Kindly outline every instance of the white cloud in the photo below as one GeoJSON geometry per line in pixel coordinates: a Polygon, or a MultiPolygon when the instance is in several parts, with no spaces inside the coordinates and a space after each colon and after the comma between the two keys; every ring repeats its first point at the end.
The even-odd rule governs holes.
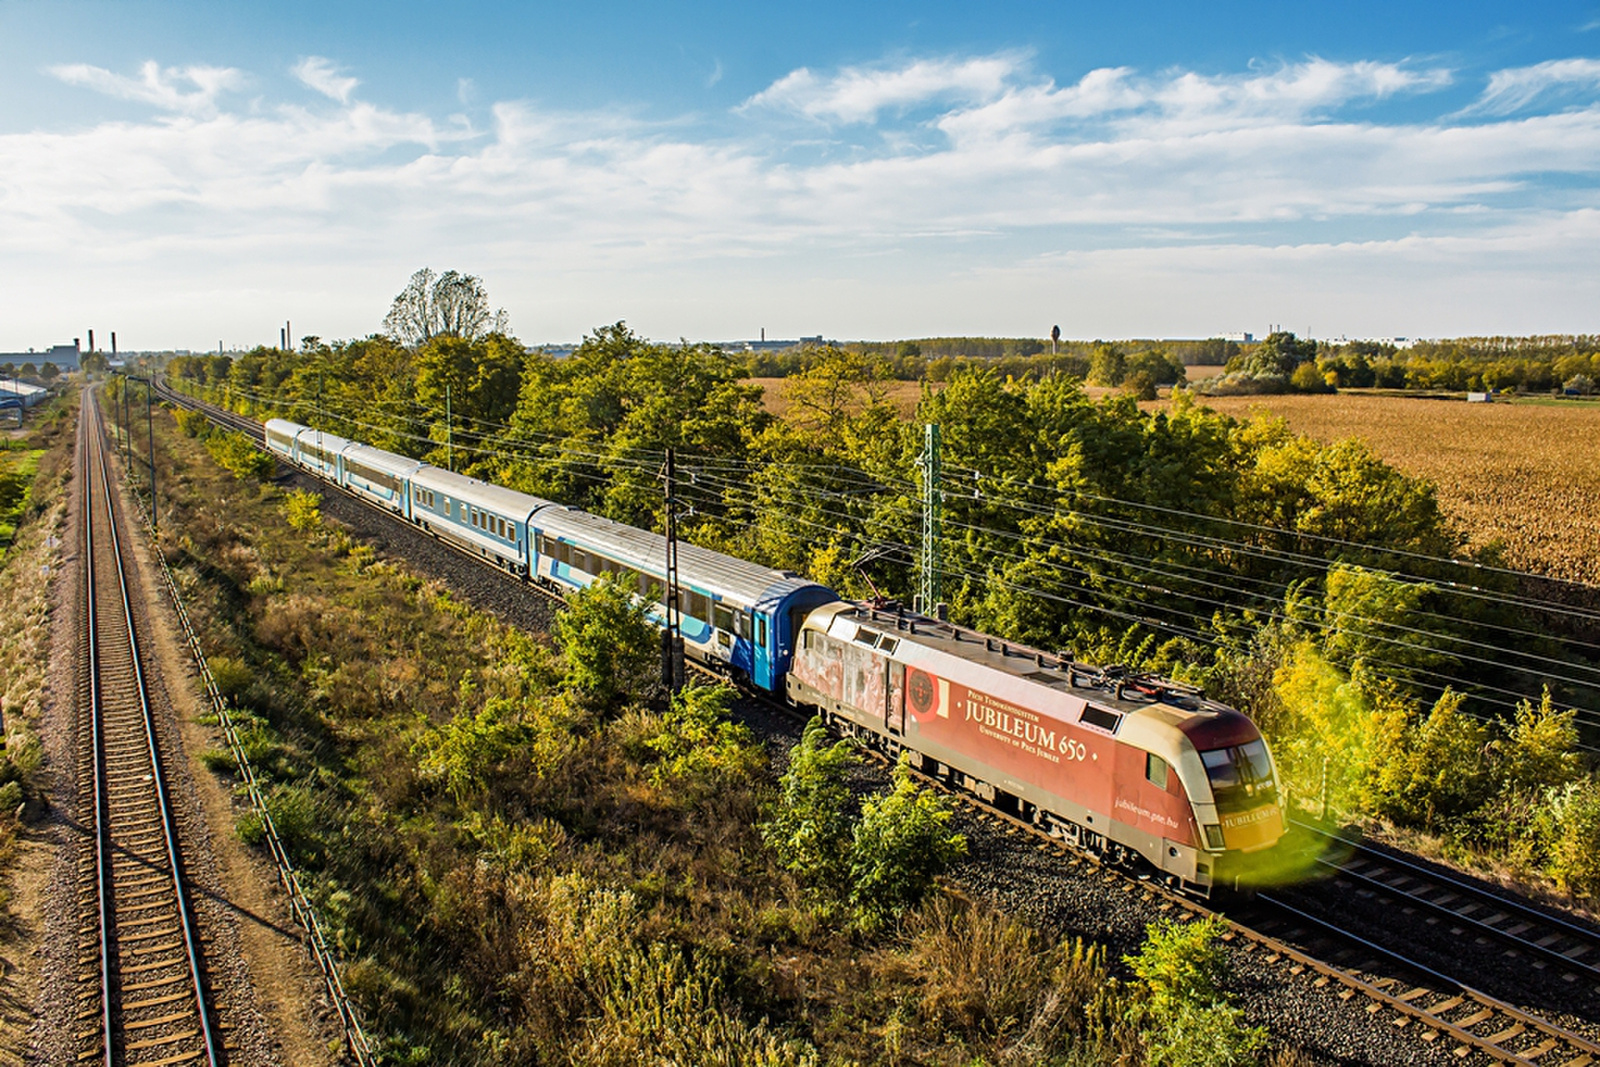
{"type": "MultiPolygon", "coordinates": [[[[716,317],[804,305],[836,311],[862,336],[922,331],[930,316],[950,331],[1003,329],[999,308],[1021,313],[1020,292],[1044,307],[1052,285],[1098,294],[1090,334],[1135,333],[1157,290],[1173,332],[1185,307],[1244,322],[1253,291],[1367,307],[1481,314],[1513,307],[1484,286],[1451,297],[1447,276],[1494,277],[1542,311],[1600,304],[1592,238],[1597,230],[1593,178],[1600,173],[1600,107],[1486,118],[1388,122],[1368,104],[1445,85],[1450,73],[1392,64],[1309,61],[1227,75],[1100,68],[1060,87],[1014,57],[916,61],[822,78],[799,70],[743,105],[739,120],[646,122],[617,112],[559,113],[518,101],[493,102],[488,129],[347,98],[333,106],[217,102],[243,75],[206,79],[150,66],[144,79],[95,75],[169,112],[145,120],[0,135],[0,287],[22,293],[35,277],[51,280],[76,303],[125,307],[128,315],[254,316],[263,301],[317,306],[323,337],[370,331],[404,277],[424,261],[483,274],[518,322],[537,336],[559,336],[649,310],[661,335],[728,333],[716,317]],[[820,145],[796,147],[774,108],[839,124],[820,145]],[[103,281],[64,251],[84,246],[105,250],[103,281]],[[1543,279],[1542,297],[1515,279],[1517,270],[1543,279]]],[[[852,335],[831,317],[803,328],[852,335]]],[[[1397,323],[1365,332],[1422,333],[1397,323]]]]}
{"type": "Polygon", "coordinates": [[[357,78],[341,75],[332,61],[321,56],[308,56],[299,61],[292,69],[292,73],[306,86],[342,104],[348,103],[352,93],[360,83],[357,78]]]}
{"type": "Polygon", "coordinates": [[[856,123],[874,120],[881,111],[951,100],[974,102],[993,98],[1020,69],[1021,56],[997,55],[970,59],[916,60],[896,68],[850,67],[831,77],[821,78],[805,67],[798,69],[744,102],[742,109],[766,108],[793,111],[818,120],[856,123]]]}
{"type": "Polygon", "coordinates": [[[197,65],[178,68],[163,68],[154,60],[143,63],[138,78],[131,78],[86,64],[57,65],[49,68],[49,73],[66,83],[86,87],[110,96],[151,104],[168,111],[196,114],[214,112],[218,96],[243,84],[243,75],[236,69],[197,65]],[[185,83],[193,88],[183,88],[185,83]]]}
{"type": "Polygon", "coordinates": [[[1585,90],[1600,90],[1600,60],[1584,58],[1545,61],[1532,66],[1506,69],[1493,73],[1483,93],[1468,111],[1499,115],[1506,115],[1530,106],[1543,98],[1585,90]]]}

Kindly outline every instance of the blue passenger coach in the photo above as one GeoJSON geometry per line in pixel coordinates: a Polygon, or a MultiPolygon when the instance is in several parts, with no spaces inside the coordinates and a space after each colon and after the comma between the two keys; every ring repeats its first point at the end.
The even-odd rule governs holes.
{"type": "Polygon", "coordinates": [[[410,474],[410,517],[415,523],[471,553],[522,577],[528,574],[530,515],[545,510],[563,510],[559,504],[424,464],[410,474]]]}
{"type": "MultiPolygon", "coordinates": [[[[678,552],[682,629],[687,655],[741,675],[768,691],[781,689],[801,622],[812,607],[839,599],[831,590],[793,575],[680,542],[678,552]]],[[[659,626],[664,622],[665,537],[577,510],[553,509],[537,512],[532,521],[538,536],[529,568],[537,581],[558,591],[583,588],[604,574],[631,588],[651,606],[651,617],[659,626]]]]}
{"type": "Polygon", "coordinates": [[[353,443],[342,452],[343,478],[341,483],[346,489],[404,517],[410,518],[410,493],[408,489],[412,475],[424,465],[419,461],[367,445],[353,443]]]}

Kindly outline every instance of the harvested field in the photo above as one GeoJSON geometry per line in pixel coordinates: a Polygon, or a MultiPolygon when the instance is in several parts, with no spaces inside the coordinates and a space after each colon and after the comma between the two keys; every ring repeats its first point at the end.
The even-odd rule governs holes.
{"type": "MultiPolygon", "coordinates": [[[[888,401],[903,418],[912,416],[920,398],[923,383],[918,381],[891,381],[884,383],[888,401]]],[[[782,378],[755,377],[747,380],[751,383],[764,389],[763,404],[769,412],[781,418],[787,414],[789,406],[783,387],[786,379],[782,378]]],[[[928,383],[936,390],[942,388],[942,383],[928,383]]]]}
{"type": "Polygon", "coordinates": [[[1242,418],[1260,410],[1285,418],[1292,429],[1326,441],[1355,437],[1366,442],[1379,456],[1405,472],[1434,481],[1441,505],[1473,545],[1503,540],[1510,566],[1567,580],[1600,583],[1600,431],[1600,404],[1497,403],[1485,404],[1403,397],[1342,394],[1325,396],[1215,397],[1203,400],[1211,408],[1242,418]]]}

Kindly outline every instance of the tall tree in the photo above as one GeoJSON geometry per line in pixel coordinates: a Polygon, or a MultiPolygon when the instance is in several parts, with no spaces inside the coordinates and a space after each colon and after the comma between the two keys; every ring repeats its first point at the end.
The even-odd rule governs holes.
{"type": "Polygon", "coordinates": [[[476,340],[493,333],[508,333],[509,327],[505,309],[491,313],[486,289],[479,277],[450,270],[438,275],[429,268],[422,268],[413,274],[406,286],[395,298],[383,322],[384,332],[408,347],[420,347],[436,336],[455,337],[476,340]]]}

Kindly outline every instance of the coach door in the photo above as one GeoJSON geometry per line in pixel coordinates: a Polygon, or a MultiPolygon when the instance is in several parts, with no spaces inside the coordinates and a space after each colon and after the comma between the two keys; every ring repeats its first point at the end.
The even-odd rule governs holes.
{"type": "Polygon", "coordinates": [[[904,732],[905,700],[905,668],[903,664],[889,659],[887,663],[888,683],[885,688],[886,692],[885,725],[890,733],[899,734],[904,732]]]}

